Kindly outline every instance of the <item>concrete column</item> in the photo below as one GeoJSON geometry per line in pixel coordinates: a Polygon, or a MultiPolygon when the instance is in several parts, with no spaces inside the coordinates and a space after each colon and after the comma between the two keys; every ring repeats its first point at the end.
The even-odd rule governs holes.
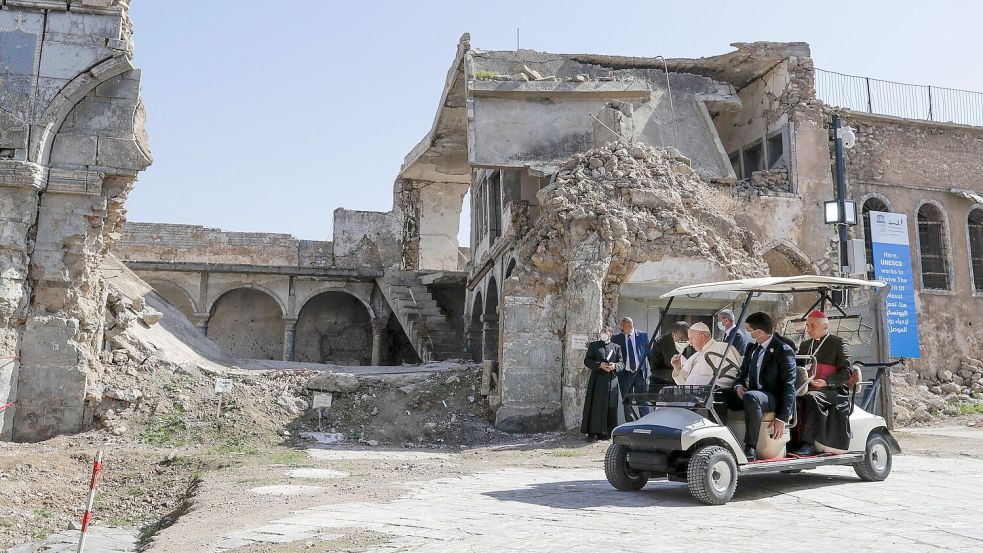
{"type": "Polygon", "coordinates": [[[372,336],[371,355],[371,365],[375,366],[379,366],[381,363],[382,348],[383,332],[385,328],[385,322],[382,318],[371,319],[372,336]]]}
{"type": "Polygon", "coordinates": [[[200,330],[202,334],[207,336],[208,323],[211,315],[211,313],[205,312],[197,312],[193,314],[193,323],[196,328],[200,330]]]}
{"type": "Polygon", "coordinates": [[[295,335],[297,320],[297,318],[283,317],[284,327],[283,356],[283,361],[293,361],[295,357],[295,335]]]}

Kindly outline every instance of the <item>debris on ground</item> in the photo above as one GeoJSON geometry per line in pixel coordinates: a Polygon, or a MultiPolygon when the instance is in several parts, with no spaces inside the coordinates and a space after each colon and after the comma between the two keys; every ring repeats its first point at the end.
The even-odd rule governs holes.
{"type": "Polygon", "coordinates": [[[903,426],[928,424],[941,418],[975,414],[983,414],[983,360],[967,357],[961,357],[958,371],[942,370],[933,378],[927,380],[913,370],[892,372],[891,379],[895,423],[903,426]]]}

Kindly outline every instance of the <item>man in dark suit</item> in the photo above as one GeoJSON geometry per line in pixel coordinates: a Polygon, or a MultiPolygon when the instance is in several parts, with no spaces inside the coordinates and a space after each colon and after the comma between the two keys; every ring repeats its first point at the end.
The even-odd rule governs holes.
{"type": "Polygon", "coordinates": [[[780,439],[793,414],[795,407],[795,392],[796,376],[795,351],[774,334],[774,324],[770,316],[762,312],[755,312],[747,318],[746,323],[753,342],[747,346],[738,382],[734,389],[737,398],[741,400],[739,408],[744,410],[746,427],[745,442],[745,454],[749,461],[756,459],[756,444],[765,411],[775,411],[775,419],[770,424],[770,431],[773,439],[780,439]]]}
{"type": "Polygon", "coordinates": [[[717,326],[723,333],[721,340],[723,342],[728,342],[733,335],[733,345],[737,352],[744,353],[747,343],[745,336],[735,324],[735,316],[733,311],[729,309],[723,309],[717,313],[717,326]]]}
{"type": "MultiPolygon", "coordinates": [[[[620,328],[621,332],[613,337],[612,342],[620,346],[624,359],[624,369],[618,372],[618,376],[622,397],[630,393],[644,393],[648,391],[647,383],[649,370],[647,361],[648,353],[648,334],[634,329],[633,320],[629,317],[623,317],[620,322],[620,328]]],[[[634,407],[625,405],[626,417],[637,418],[634,407]]],[[[638,407],[640,417],[649,414],[649,408],[643,405],[638,407]]]]}
{"type": "Polygon", "coordinates": [[[677,321],[673,326],[670,332],[665,333],[655,340],[650,351],[649,363],[650,375],[648,386],[653,393],[665,386],[674,386],[675,382],[672,377],[673,367],[671,361],[674,356],[678,354],[687,359],[694,354],[695,350],[688,344],[688,335],[689,325],[684,321],[677,321]]]}

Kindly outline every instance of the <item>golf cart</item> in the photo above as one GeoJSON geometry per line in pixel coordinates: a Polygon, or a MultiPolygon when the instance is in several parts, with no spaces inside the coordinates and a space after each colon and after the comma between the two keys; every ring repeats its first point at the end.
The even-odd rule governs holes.
{"type": "MultiPolygon", "coordinates": [[[[757,443],[758,460],[748,462],[743,451],[745,428],[743,411],[731,411],[724,424],[714,407],[716,382],[721,375],[738,368],[724,356],[707,353],[707,359],[716,374],[708,386],[668,386],[653,394],[629,394],[625,401],[632,405],[645,405],[654,408],[649,414],[615,428],[605,459],[605,472],[610,485],[619,490],[639,490],[652,478],[666,477],[671,481],[687,482],[691,496],[705,504],[724,504],[732,498],[739,478],[744,475],[775,472],[792,473],[827,465],[851,465],[862,480],[883,481],[891,472],[892,454],[900,453],[900,448],[889,432],[884,418],[867,411],[874,402],[880,378],[886,378],[893,363],[863,364],[877,369],[874,382],[862,382],[860,369],[854,366],[850,382],[852,411],[849,418],[852,432],[848,450],[836,450],[816,442],[817,455],[802,457],[786,454],[786,445],[797,422],[794,415],[780,440],[773,439],[768,425],[774,418],[774,412],[765,413],[757,443]],[[863,396],[857,406],[857,392],[863,396]]],[[[790,277],[769,277],[684,286],[663,294],[668,301],[664,313],[669,314],[673,298],[681,296],[694,297],[735,293],[748,294],[735,323],[740,329],[752,300],[766,293],[818,294],[817,306],[824,310],[829,303],[847,318],[846,314],[834,299],[836,291],[886,286],[883,282],[832,277],[803,275],[790,277]]],[[[798,355],[797,395],[803,395],[815,374],[816,358],[798,355]]],[[[727,345],[732,346],[736,333],[732,333],[727,345]]],[[[658,336],[661,320],[652,336],[658,336]]]]}

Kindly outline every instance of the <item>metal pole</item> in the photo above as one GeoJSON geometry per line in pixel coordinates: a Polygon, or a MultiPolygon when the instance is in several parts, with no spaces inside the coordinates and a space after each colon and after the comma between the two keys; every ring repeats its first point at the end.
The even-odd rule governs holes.
{"type": "Polygon", "coordinates": [[[928,89],[928,106],[929,110],[928,113],[930,121],[934,121],[933,115],[932,94],[932,88],[929,84],[928,89]]]}
{"type": "Polygon", "coordinates": [[[839,114],[834,114],[833,118],[835,153],[835,172],[837,191],[837,198],[840,222],[837,224],[839,237],[840,271],[841,275],[848,264],[847,249],[847,240],[848,240],[845,209],[846,185],[845,170],[843,156],[843,145],[840,137],[841,121],[839,114]]]}
{"type": "Polygon", "coordinates": [[[872,103],[870,85],[870,77],[865,77],[866,85],[867,97],[868,103],[867,101],[868,107],[868,113],[873,113],[872,108],[872,103]]]}
{"type": "Polygon", "coordinates": [[[103,450],[98,451],[94,460],[89,492],[87,499],[85,511],[82,520],[82,525],[77,549],[77,553],[83,553],[89,524],[92,518],[92,512],[96,491],[99,476],[102,470],[103,450]]]}
{"type": "MultiPolygon", "coordinates": [[[[712,414],[713,418],[717,419],[718,424],[724,425],[713,407],[714,393],[716,389],[716,382],[720,375],[720,372],[726,358],[726,354],[733,345],[737,334],[740,330],[740,326],[744,321],[746,315],[752,300],[755,296],[755,292],[749,291],[746,299],[735,323],[736,330],[727,341],[727,348],[725,348],[725,355],[719,360],[712,380],[710,384],[710,389],[707,400],[704,406],[712,414]]],[[[742,356],[745,352],[739,352],[742,356]]]]}

